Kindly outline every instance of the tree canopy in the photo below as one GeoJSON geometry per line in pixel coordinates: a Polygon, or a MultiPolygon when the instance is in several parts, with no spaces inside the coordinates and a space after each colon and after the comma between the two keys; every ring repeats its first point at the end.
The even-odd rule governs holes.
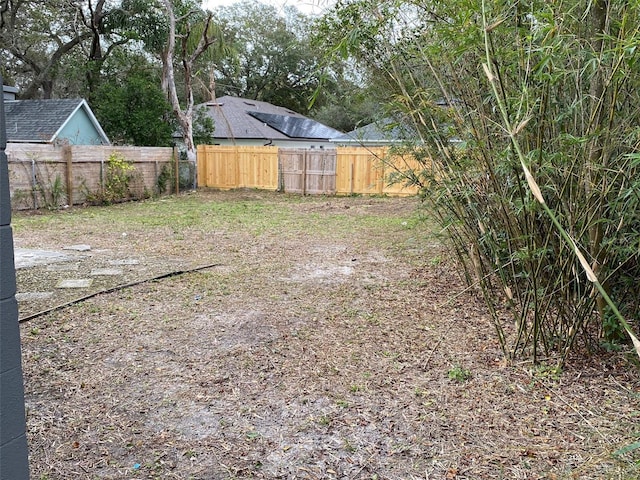
{"type": "Polygon", "coordinates": [[[171,108],[153,72],[137,69],[133,69],[124,75],[114,78],[109,82],[103,83],[97,91],[94,111],[103,128],[109,133],[111,141],[117,144],[128,144],[142,146],[171,146],[173,142],[173,134],[176,128],[175,121],[171,121],[171,108]]]}
{"type": "MultiPolygon", "coordinates": [[[[331,66],[332,76],[328,79],[324,53],[312,41],[315,20],[288,6],[282,11],[256,1],[247,1],[219,9],[214,13],[203,10],[199,2],[192,0],[55,0],[49,3],[30,0],[4,0],[0,9],[0,70],[7,83],[18,87],[20,99],[42,98],[85,97],[99,112],[107,133],[115,141],[143,141],[132,131],[144,129],[142,125],[130,127],[127,134],[121,125],[127,113],[123,103],[127,90],[131,91],[140,79],[139,72],[144,71],[145,82],[156,82],[171,105],[178,127],[188,136],[194,133],[185,118],[194,118],[194,106],[211,98],[228,94],[266,101],[319,119],[330,125],[347,130],[371,118],[372,105],[364,95],[362,85],[350,80],[343,66],[331,66]],[[138,72],[129,81],[120,73],[138,72]]],[[[166,114],[159,115],[153,102],[142,117],[131,116],[132,122],[143,117],[146,125],[154,117],[156,133],[166,128],[166,114]]],[[[151,134],[145,141],[165,142],[164,135],[151,134]]],[[[196,129],[201,133],[212,129],[200,124],[196,129]]]]}
{"type": "Polygon", "coordinates": [[[311,21],[293,7],[285,7],[284,15],[280,15],[276,8],[253,0],[240,3],[219,10],[219,17],[230,45],[235,52],[235,56],[224,58],[216,65],[218,72],[216,83],[217,95],[231,95],[269,102],[304,114],[309,112],[310,99],[318,85],[318,67],[322,59],[321,53],[312,49],[309,43],[311,21]]]}

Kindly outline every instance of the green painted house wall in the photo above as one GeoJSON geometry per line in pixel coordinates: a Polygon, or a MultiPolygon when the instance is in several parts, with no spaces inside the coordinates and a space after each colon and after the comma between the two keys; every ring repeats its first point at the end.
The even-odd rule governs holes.
{"type": "Polygon", "coordinates": [[[79,108],[69,119],[57,136],[57,140],[66,140],[73,145],[99,145],[104,143],[103,138],[96,128],[94,124],[87,113],[83,108],[79,108]]]}

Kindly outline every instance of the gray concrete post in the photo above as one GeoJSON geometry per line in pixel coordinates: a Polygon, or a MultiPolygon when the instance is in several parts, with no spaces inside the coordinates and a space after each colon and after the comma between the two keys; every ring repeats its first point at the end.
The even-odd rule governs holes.
{"type": "MultiPolygon", "coordinates": [[[[16,298],[16,279],[11,221],[11,210],[7,158],[5,153],[6,141],[4,102],[0,99],[0,480],[24,480],[29,478],[28,451],[26,432],[23,380],[21,360],[20,335],[18,317],[18,308],[16,298]]],[[[0,76],[0,86],[3,80],[0,76]]]]}

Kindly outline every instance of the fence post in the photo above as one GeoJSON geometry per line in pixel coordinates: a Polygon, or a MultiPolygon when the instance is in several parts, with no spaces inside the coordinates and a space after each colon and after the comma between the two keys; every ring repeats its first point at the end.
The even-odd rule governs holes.
{"type": "Polygon", "coordinates": [[[67,205],[73,206],[74,202],[73,195],[73,177],[72,154],[72,150],[70,145],[64,145],[62,148],[63,159],[66,164],[66,185],[67,201],[67,205]]]}
{"type": "Polygon", "coordinates": [[[241,175],[240,162],[241,156],[240,152],[240,148],[238,145],[234,145],[234,157],[235,165],[234,176],[235,176],[234,180],[234,184],[239,187],[240,179],[241,175]]]}
{"type": "Polygon", "coordinates": [[[161,196],[159,195],[161,194],[158,182],[159,172],[159,166],[157,158],[154,162],[154,180],[155,178],[154,186],[154,190],[157,196],[161,196]]]}
{"type": "Polygon", "coordinates": [[[101,193],[104,193],[105,187],[105,177],[104,179],[105,173],[104,158],[101,157],[100,162],[100,189],[101,193]]]}
{"type": "Polygon", "coordinates": [[[303,150],[302,169],[302,196],[306,195],[307,166],[307,150],[305,149],[303,150]]]}
{"type": "Polygon", "coordinates": [[[208,180],[209,176],[208,172],[209,168],[209,152],[210,146],[202,144],[197,146],[197,159],[199,172],[198,181],[198,186],[209,187],[208,180]]]}
{"type": "Polygon", "coordinates": [[[18,308],[16,298],[16,282],[13,241],[11,225],[11,211],[8,168],[6,153],[6,137],[4,107],[4,102],[0,101],[0,480],[25,480],[29,479],[28,450],[26,432],[23,378],[21,360],[20,333],[18,319],[18,308]]]}
{"type": "MultiPolygon", "coordinates": [[[[381,164],[381,177],[379,180],[379,194],[382,195],[384,194],[384,189],[386,174],[384,161],[382,161],[381,164]]],[[[380,161],[380,159],[377,160],[380,161]]]]}
{"type": "Polygon", "coordinates": [[[180,175],[179,168],[179,156],[177,151],[177,147],[174,146],[173,149],[174,168],[175,172],[175,194],[177,195],[179,192],[179,173],[180,175]]]}
{"type": "Polygon", "coordinates": [[[281,156],[281,148],[278,148],[278,163],[277,161],[278,169],[278,181],[277,179],[278,186],[277,191],[283,193],[285,192],[284,168],[283,161],[283,160],[281,156]]]}
{"type": "Polygon", "coordinates": [[[36,166],[36,162],[35,157],[31,156],[31,189],[34,207],[34,209],[38,209],[38,202],[37,198],[38,188],[37,181],[36,166]]]}

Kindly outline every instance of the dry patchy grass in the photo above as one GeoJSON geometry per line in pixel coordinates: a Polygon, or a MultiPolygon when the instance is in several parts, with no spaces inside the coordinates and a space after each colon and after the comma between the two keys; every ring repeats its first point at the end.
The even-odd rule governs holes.
{"type": "MultiPolygon", "coordinates": [[[[638,450],[615,456],[616,451],[638,440],[640,403],[638,373],[620,356],[601,356],[569,365],[564,372],[527,364],[505,367],[485,307],[462,283],[426,223],[417,220],[415,199],[362,198],[298,198],[262,192],[205,192],[163,201],[173,207],[164,213],[162,201],[59,214],[51,218],[17,217],[15,238],[18,246],[59,248],[71,242],[92,244],[92,255],[81,259],[80,272],[110,258],[136,258],[141,262],[124,273],[128,280],[209,263],[216,266],[197,272],[141,284],[87,300],[22,324],[28,429],[33,479],[420,479],[508,479],[639,478],[638,450]]],[[[19,290],[33,289],[51,273],[37,267],[21,274],[19,290]]]]}

